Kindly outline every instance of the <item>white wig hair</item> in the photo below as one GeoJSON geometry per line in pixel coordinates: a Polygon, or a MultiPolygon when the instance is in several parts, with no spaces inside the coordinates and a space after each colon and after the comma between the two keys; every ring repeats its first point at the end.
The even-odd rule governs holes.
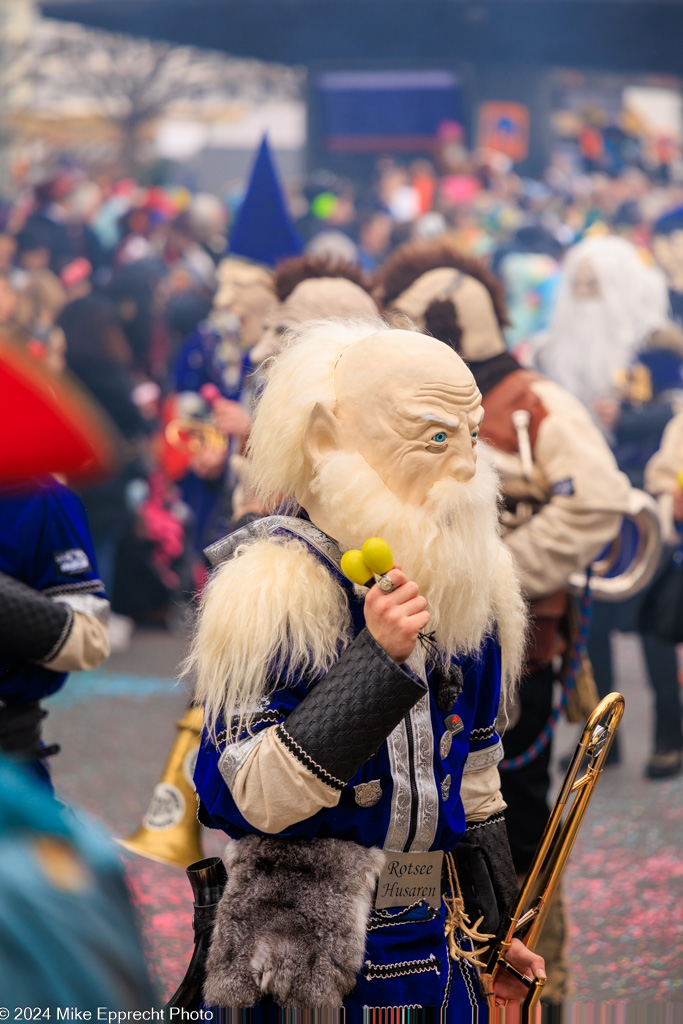
{"type": "Polygon", "coordinates": [[[649,336],[655,331],[667,327],[669,303],[665,277],[658,267],[645,265],[633,244],[618,236],[586,238],[569,250],[562,269],[562,277],[552,318],[546,335],[540,340],[534,360],[539,369],[571,392],[591,409],[594,399],[613,395],[617,372],[630,364],[637,353],[645,348],[649,336]],[[592,267],[599,286],[599,295],[592,299],[576,299],[573,282],[578,268],[585,260],[592,267]]]}
{"type": "Polygon", "coordinates": [[[389,326],[381,317],[362,319],[309,321],[288,331],[279,355],[263,364],[266,386],[257,407],[248,443],[248,455],[250,459],[249,483],[264,508],[271,510],[277,506],[296,507],[296,495],[309,479],[304,448],[305,427],[310,414],[316,404],[320,403],[332,412],[337,404],[334,389],[334,368],[343,352],[357,342],[378,332],[389,330],[389,326]]]}

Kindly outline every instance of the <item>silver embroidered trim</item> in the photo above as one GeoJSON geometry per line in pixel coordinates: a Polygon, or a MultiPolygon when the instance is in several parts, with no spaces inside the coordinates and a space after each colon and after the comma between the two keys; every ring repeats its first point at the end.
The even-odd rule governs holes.
{"type": "Polygon", "coordinates": [[[335,541],[308,521],[291,516],[277,515],[260,518],[252,522],[215,542],[204,549],[204,553],[214,568],[230,558],[241,544],[267,538],[280,531],[285,531],[306,541],[331,563],[339,571],[342,551],[335,541]]]}
{"type": "Polygon", "coordinates": [[[430,850],[435,840],[440,802],[434,770],[434,738],[430,710],[429,695],[425,694],[410,711],[410,718],[414,739],[415,771],[418,795],[417,824],[415,836],[410,847],[411,852],[425,852],[430,850]]]}
{"type": "MultiPolygon", "coordinates": [[[[387,910],[382,910],[374,909],[368,922],[367,929],[368,932],[377,930],[382,928],[415,923],[413,918],[406,916],[415,908],[424,904],[424,900],[419,900],[407,907],[400,910],[398,914],[389,917],[387,910]]],[[[439,915],[440,911],[431,906],[427,905],[429,917],[424,920],[432,921],[439,915]]]]}
{"type": "Polygon", "coordinates": [[[492,737],[496,729],[495,723],[485,728],[476,728],[471,731],[470,740],[483,740],[492,737]]]}
{"type": "Polygon", "coordinates": [[[450,993],[452,982],[452,961],[450,955],[447,953],[446,957],[448,968],[447,980],[444,992],[444,998],[441,1007],[441,1015],[440,1020],[444,1022],[447,1008],[448,1008],[450,997],[450,993]]]}
{"type": "MultiPolygon", "coordinates": [[[[391,817],[383,849],[399,852],[404,851],[409,837],[412,800],[410,782],[407,728],[412,729],[415,774],[417,793],[417,813],[416,832],[410,847],[411,852],[428,852],[435,840],[440,802],[434,771],[434,736],[432,728],[429,697],[427,692],[411,709],[408,718],[403,720],[389,736],[387,744],[393,783],[391,817]]],[[[416,675],[426,684],[424,661],[421,651],[416,647],[407,664],[416,675]]]]}
{"type": "Polygon", "coordinates": [[[502,743],[499,739],[497,743],[482,750],[472,752],[468,755],[463,770],[463,774],[467,774],[484,770],[496,764],[503,759],[504,756],[502,743]]]}
{"type": "Polygon", "coordinates": [[[471,1007],[475,1010],[478,1006],[478,1004],[474,988],[468,966],[465,962],[464,958],[458,956],[458,967],[465,983],[466,988],[471,1007]]]}
{"type": "Polygon", "coordinates": [[[92,579],[73,583],[61,584],[41,590],[41,593],[54,599],[59,595],[71,595],[77,592],[84,593],[93,593],[104,592],[104,585],[102,581],[98,579],[92,579]]]}
{"type": "Polygon", "coordinates": [[[383,848],[395,852],[403,851],[407,842],[409,834],[411,803],[411,794],[408,758],[408,745],[405,718],[390,734],[386,741],[392,777],[392,796],[390,820],[383,848]]]}
{"type": "Polygon", "coordinates": [[[69,608],[67,613],[67,617],[57,640],[45,657],[40,660],[39,664],[46,665],[60,653],[70,634],[74,623],[74,614],[73,610],[69,608]]]}
{"type": "Polygon", "coordinates": [[[387,965],[375,964],[366,959],[362,973],[367,980],[388,979],[399,976],[434,971],[438,974],[440,969],[440,964],[436,956],[432,953],[427,959],[401,962],[387,965]]]}
{"type": "Polygon", "coordinates": [[[256,735],[237,743],[228,744],[219,759],[218,765],[220,773],[230,790],[234,783],[236,775],[254,748],[262,741],[269,731],[265,729],[256,735]]]}
{"type": "Polygon", "coordinates": [[[91,593],[64,593],[53,597],[54,602],[68,605],[73,611],[82,613],[96,619],[104,624],[108,623],[110,615],[110,602],[91,593]]]}
{"type": "Polygon", "coordinates": [[[505,820],[503,812],[499,812],[499,813],[488,818],[480,822],[469,824],[466,827],[466,832],[471,832],[480,828],[486,828],[491,825],[505,820]]]}

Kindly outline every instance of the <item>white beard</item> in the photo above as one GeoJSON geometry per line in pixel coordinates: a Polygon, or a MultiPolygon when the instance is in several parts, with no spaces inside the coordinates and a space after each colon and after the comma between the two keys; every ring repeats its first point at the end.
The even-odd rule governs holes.
{"type": "Polygon", "coordinates": [[[636,332],[634,325],[626,319],[623,311],[610,310],[602,299],[573,301],[557,311],[547,341],[539,351],[538,363],[541,369],[577,397],[591,410],[595,399],[613,395],[617,371],[629,365],[643,340],[636,332]]]}
{"type": "Polygon", "coordinates": [[[427,628],[437,646],[439,660],[477,652],[486,637],[497,633],[503,646],[505,676],[510,683],[518,677],[524,649],[526,612],[509,552],[501,540],[498,519],[497,480],[485,447],[479,444],[477,471],[472,481],[442,480],[431,488],[423,506],[404,505],[358,453],[333,452],[318,465],[312,487],[326,526],[343,549],[358,548],[371,536],[383,537],[408,578],[414,580],[427,600],[431,619],[427,628]]]}

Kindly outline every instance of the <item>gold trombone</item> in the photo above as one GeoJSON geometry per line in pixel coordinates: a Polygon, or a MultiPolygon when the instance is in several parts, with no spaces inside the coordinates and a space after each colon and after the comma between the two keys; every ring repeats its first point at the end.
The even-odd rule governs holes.
{"type": "Polygon", "coordinates": [[[509,925],[504,935],[489,951],[486,968],[481,977],[482,987],[491,1011],[495,1010],[493,985],[499,971],[505,970],[523,982],[530,989],[522,1005],[521,1020],[526,1023],[540,999],[544,981],[526,978],[503,959],[513,940],[517,936],[529,950],[535,949],[549,909],[612,743],[624,712],[625,700],[620,693],[614,692],[602,699],[588,718],[525,881],[511,914],[509,925]],[[578,778],[586,757],[591,758],[584,774],[578,778]],[[571,796],[574,796],[564,821],[562,817],[571,796]]]}

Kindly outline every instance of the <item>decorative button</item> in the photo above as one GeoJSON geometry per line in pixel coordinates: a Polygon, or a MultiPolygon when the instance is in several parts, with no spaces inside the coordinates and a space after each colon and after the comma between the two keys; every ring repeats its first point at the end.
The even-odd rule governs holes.
{"type": "Polygon", "coordinates": [[[359,807],[367,808],[372,806],[379,802],[382,794],[381,784],[380,780],[372,780],[366,783],[359,784],[354,787],[354,791],[355,801],[359,807]]]}
{"type": "Polygon", "coordinates": [[[444,721],[447,730],[453,735],[454,735],[460,732],[464,729],[464,725],[460,717],[456,714],[451,714],[444,721]]]}

